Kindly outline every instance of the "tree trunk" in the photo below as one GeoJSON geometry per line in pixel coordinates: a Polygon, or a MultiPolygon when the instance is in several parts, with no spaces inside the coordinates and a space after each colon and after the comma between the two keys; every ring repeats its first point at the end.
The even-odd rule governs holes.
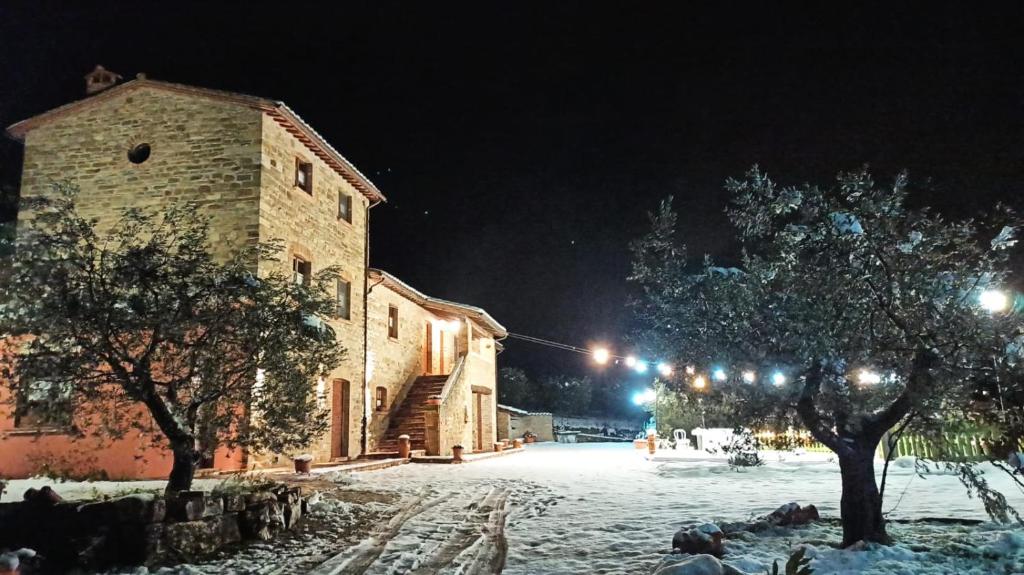
{"type": "Polygon", "coordinates": [[[201,457],[196,448],[193,440],[172,441],[173,464],[165,491],[167,494],[191,489],[195,471],[201,457]]]}
{"type": "Polygon", "coordinates": [[[847,547],[861,540],[886,544],[891,542],[886,532],[884,519],[882,515],[882,500],[876,481],[874,471],[874,454],[876,445],[866,445],[870,442],[859,442],[838,454],[841,472],[842,491],[841,502],[841,519],[843,530],[842,546],[847,547]]]}

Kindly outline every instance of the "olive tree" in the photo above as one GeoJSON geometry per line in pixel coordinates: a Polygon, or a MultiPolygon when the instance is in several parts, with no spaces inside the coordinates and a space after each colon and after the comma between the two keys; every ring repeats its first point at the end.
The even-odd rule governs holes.
{"type": "Polygon", "coordinates": [[[256,274],[258,262],[272,260],[279,249],[270,243],[239,250],[226,259],[212,256],[209,220],[191,203],[170,204],[160,209],[125,209],[108,232],[76,211],[74,187],[59,184],[47,198],[30,206],[4,286],[2,317],[10,341],[18,342],[8,381],[16,412],[60,409],[68,427],[80,433],[115,439],[133,430],[147,433],[174,454],[167,491],[188,489],[202,456],[209,456],[216,445],[282,451],[306,445],[325,430],[327,418],[316,391],[318,381],[341,363],[344,351],[323,319],[334,312],[336,303],[325,288],[331,269],[302,284],[279,272],[256,274]]]}
{"type": "Polygon", "coordinates": [[[726,212],[744,249],[738,267],[722,267],[709,260],[691,262],[676,232],[677,217],[667,200],[653,216],[651,233],[633,243],[633,277],[641,292],[634,308],[644,330],[637,336],[675,361],[721,372],[700,394],[730,408],[737,426],[796,423],[837,454],[842,478],[841,514],[844,546],[862,540],[888,542],[874,463],[876,450],[883,438],[913,425],[935,428],[979,415],[979,390],[990,388],[995,377],[1009,368],[1008,353],[1020,336],[1020,320],[1011,313],[989,313],[978,304],[982,293],[1007,286],[1009,251],[1020,222],[1010,211],[998,207],[986,218],[948,220],[930,209],[909,207],[906,177],[900,176],[889,186],[879,186],[866,170],[840,174],[832,185],[779,187],[756,167],[742,179],[727,182],[732,201],[726,212]]]}

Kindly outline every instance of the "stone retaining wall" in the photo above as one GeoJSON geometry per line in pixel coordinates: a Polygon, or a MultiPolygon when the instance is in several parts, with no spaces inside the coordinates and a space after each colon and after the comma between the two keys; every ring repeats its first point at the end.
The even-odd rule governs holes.
{"type": "Polygon", "coordinates": [[[52,502],[39,500],[0,504],[0,549],[31,548],[41,555],[45,572],[62,572],[75,568],[102,569],[120,565],[149,565],[192,561],[226,546],[248,540],[270,540],[279,532],[293,528],[305,513],[307,505],[298,488],[281,485],[268,485],[249,492],[228,494],[188,491],[165,497],[152,494],[136,494],[103,501],[52,502]]]}

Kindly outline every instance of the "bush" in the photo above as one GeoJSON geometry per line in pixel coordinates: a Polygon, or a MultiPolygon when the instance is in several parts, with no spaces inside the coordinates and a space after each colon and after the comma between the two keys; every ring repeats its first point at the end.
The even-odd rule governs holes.
{"type": "Polygon", "coordinates": [[[756,437],[748,430],[742,430],[741,432],[735,433],[728,443],[721,448],[723,452],[729,455],[728,463],[732,467],[754,467],[764,465],[764,461],[759,454],[759,443],[756,437]]]}

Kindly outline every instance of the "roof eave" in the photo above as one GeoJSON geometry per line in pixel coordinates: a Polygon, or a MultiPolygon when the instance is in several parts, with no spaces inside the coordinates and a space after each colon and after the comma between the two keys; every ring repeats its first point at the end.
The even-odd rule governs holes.
{"type": "Polygon", "coordinates": [[[226,101],[259,110],[271,116],[288,131],[300,140],[366,198],[373,202],[385,202],[386,198],[377,187],[322,136],[283,102],[244,94],[147,79],[139,78],[112,87],[93,95],[69,103],[13,124],[7,128],[8,135],[22,142],[29,131],[50,120],[75,111],[80,108],[110,99],[125,92],[146,87],[226,101]]]}

